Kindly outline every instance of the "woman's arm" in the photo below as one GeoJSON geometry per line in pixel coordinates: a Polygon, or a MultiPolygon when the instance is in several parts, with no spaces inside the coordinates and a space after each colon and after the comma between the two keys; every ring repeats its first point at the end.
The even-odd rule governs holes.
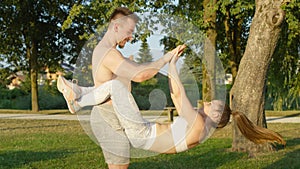
{"type": "Polygon", "coordinates": [[[187,97],[184,87],[180,80],[177,70],[176,65],[176,63],[180,54],[180,52],[178,55],[174,56],[170,62],[168,75],[169,79],[169,86],[172,100],[174,104],[179,115],[184,117],[189,123],[194,120],[195,120],[195,116],[193,115],[197,114],[192,112],[196,112],[195,111],[192,105],[187,97]]]}

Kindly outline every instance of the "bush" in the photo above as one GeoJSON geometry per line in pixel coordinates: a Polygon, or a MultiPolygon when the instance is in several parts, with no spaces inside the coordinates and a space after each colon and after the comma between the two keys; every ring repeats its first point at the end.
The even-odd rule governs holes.
{"type": "MultiPolygon", "coordinates": [[[[1,88],[0,91],[0,109],[16,109],[27,110],[31,109],[31,94],[21,89],[17,89],[17,88],[12,90],[1,88]]],[[[66,103],[62,95],[58,91],[56,87],[56,85],[48,86],[44,85],[46,86],[39,86],[38,94],[39,100],[39,104],[40,110],[57,109],[66,109],[67,107],[66,103]]]]}
{"type": "Polygon", "coordinates": [[[67,107],[66,102],[61,94],[52,89],[55,88],[56,90],[56,87],[48,88],[50,87],[40,87],[39,92],[39,105],[41,110],[56,109],[66,109],[67,107]]]}
{"type": "Polygon", "coordinates": [[[0,91],[0,98],[2,101],[2,99],[4,100],[8,99],[6,100],[16,99],[18,97],[24,96],[28,94],[20,89],[16,88],[12,90],[10,90],[5,88],[1,88],[0,91]]]}

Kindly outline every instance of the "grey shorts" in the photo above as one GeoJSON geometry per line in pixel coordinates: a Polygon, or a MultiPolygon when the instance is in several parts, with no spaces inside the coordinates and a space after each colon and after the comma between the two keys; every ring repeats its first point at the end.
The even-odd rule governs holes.
{"type": "Polygon", "coordinates": [[[94,106],[91,113],[91,117],[90,121],[92,129],[94,135],[97,139],[102,149],[106,163],[109,164],[129,164],[130,160],[130,144],[128,139],[124,131],[124,128],[121,126],[112,106],[108,104],[104,104],[102,105],[94,106]]]}

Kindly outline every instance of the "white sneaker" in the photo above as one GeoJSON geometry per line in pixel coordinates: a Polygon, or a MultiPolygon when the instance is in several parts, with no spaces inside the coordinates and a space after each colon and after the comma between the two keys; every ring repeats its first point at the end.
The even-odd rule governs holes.
{"type": "Polygon", "coordinates": [[[81,94],[82,92],[80,88],[77,84],[77,82],[78,81],[74,80],[71,82],[66,79],[62,76],[59,76],[57,80],[57,86],[58,90],[63,94],[66,89],[67,88],[71,88],[71,91],[72,89],[74,95],[70,96],[69,99],[73,100],[77,99],[81,97],[81,94]]]}
{"type": "Polygon", "coordinates": [[[73,114],[80,110],[82,108],[77,104],[76,99],[78,99],[80,97],[81,91],[78,85],[75,84],[68,81],[64,78],[61,76],[59,76],[57,80],[57,86],[58,90],[62,93],[67,103],[67,105],[69,109],[69,111],[73,114]],[[75,89],[77,90],[74,90],[75,89]]]}
{"type": "Polygon", "coordinates": [[[74,114],[80,110],[81,108],[76,101],[75,101],[69,100],[71,101],[67,101],[67,105],[70,112],[70,113],[74,114]]]}

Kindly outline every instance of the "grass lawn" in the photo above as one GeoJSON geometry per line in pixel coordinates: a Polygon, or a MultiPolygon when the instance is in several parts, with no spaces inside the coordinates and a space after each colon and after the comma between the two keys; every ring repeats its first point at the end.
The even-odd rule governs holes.
{"type": "MultiPolygon", "coordinates": [[[[16,168],[25,169],[34,168],[41,169],[48,168],[87,169],[98,168],[102,169],[107,168],[101,150],[83,131],[78,121],[44,120],[22,120],[0,119],[0,169],[7,169],[16,168]]],[[[287,141],[287,147],[279,151],[256,155],[258,157],[251,158],[245,153],[230,152],[231,142],[231,128],[229,125],[223,129],[216,131],[212,137],[204,143],[188,151],[173,155],[160,155],[147,158],[139,158],[131,160],[131,164],[129,168],[134,169],[199,169],[203,168],[207,169],[214,168],[263,168],[267,169],[280,168],[300,168],[300,124],[268,124],[269,128],[282,134],[287,141]]]]}
{"type": "MultiPolygon", "coordinates": [[[[266,116],[278,116],[295,117],[300,117],[300,110],[281,111],[279,111],[265,110],[266,116]]],[[[29,110],[23,110],[5,109],[0,109],[0,114],[8,113],[11,114],[29,114],[34,113],[29,110]]],[[[66,109],[58,109],[56,110],[42,110],[37,113],[41,114],[70,114],[70,112],[66,109]]],[[[157,110],[147,110],[146,111],[142,111],[140,112],[144,115],[167,115],[167,111],[157,110]]],[[[176,109],[174,112],[174,115],[177,115],[176,109]]]]}

